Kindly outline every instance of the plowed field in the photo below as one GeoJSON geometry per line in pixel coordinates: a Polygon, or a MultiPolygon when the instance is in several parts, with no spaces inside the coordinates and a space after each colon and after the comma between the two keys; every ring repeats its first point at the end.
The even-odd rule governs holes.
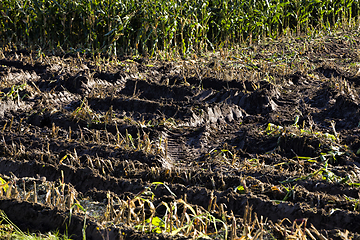
{"type": "Polygon", "coordinates": [[[283,239],[288,238],[343,239],[347,236],[359,237],[360,228],[359,199],[360,174],[359,149],[360,60],[358,38],[327,37],[310,41],[302,39],[272,43],[239,50],[235,53],[218,53],[186,60],[168,61],[140,59],[125,59],[107,60],[77,55],[51,56],[33,55],[25,51],[4,51],[0,61],[0,175],[2,179],[0,207],[20,229],[34,231],[66,231],[73,239],[101,239],[188,238],[205,237],[234,239],[241,236],[283,239]]]}

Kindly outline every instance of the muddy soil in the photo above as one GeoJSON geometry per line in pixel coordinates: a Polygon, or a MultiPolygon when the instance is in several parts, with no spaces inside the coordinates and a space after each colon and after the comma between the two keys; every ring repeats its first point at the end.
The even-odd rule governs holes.
{"type": "Polygon", "coordinates": [[[189,60],[165,61],[136,58],[112,59],[94,58],[74,55],[37,57],[25,51],[4,51],[0,63],[0,174],[2,181],[0,207],[14,223],[23,230],[46,232],[60,230],[75,239],[82,239],[85,228],[86,239],[160,239],[201,237],[201,227],[188,227],[189,232],[173,231],[181,228],[182,221],[192,222],[191,207],[200,214],[207,213],[222,222],[215,225],[222,230],[214,231],[214,225],[205,230],[205,235],[216,238],[234,238],[243,234],[245,225],[257,220],[256,229],[263,227],[264,238],[286,239],[299,224],[307,237],[335,239],[360,238],[359,190],[360,182],[360,128],[359,96],[360,74],[359,39],[337,36],[311,40],[299,38],[263,44],[232,53],[211,54],[189,60]],[[174,219],[171,228],[154,223],[151,229],[148,218],[174,219]],[[228,233],[223,229],[221,224],[228,225],[228,233]]]}

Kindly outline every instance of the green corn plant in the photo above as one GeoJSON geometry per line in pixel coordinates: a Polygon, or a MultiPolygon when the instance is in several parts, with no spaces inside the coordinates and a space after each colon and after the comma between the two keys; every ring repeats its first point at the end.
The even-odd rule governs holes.
{"type": "Polygon", "coordinates": [[[166,55],[170,54],[174,49],[185,56],[194,52],[199,52],[225,47],[232,47],[244,42],[251,43],[266,37],[276,38],[289,30],[293,32],[304,33],[310,29],[317,31],[349,26],[351,28],[359,17],[360,2],[356,0],[298,0],[294,1],[276,0],[220,0],[211,1],[207,0],[192,1],[188,0],[173,0],[169,1],[161,0],[107,0],[103,1],[93,0],[3,0],[0,5],[0,44],[8,46],[13,44],[27,46],[38,46],[42,49],[60,49],[81,53],[105,53],[113,55],[126,54],[140,54],[155,56],[164,50],[166,55]]]}

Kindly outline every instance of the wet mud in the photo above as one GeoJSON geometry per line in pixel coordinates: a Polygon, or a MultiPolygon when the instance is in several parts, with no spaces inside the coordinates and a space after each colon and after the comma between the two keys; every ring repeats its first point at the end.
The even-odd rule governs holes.
{"type": "Polygon", "coordinates": [[[200,235],[173,234],[169,231],[150,231],[144,222],[152,216],[166,217],[168,213],[167,204],[183,204],[176,214],[185,213],[190,206],[200,212],[207,212],[231,227],[231,237],[242,235],[241,224],[247,223],[249,212],[268,221],[266,225],[274,238],[285,239],[294,224],[306,220],[307,227],[317,229],[318,236],[313,232],[314,238],[343,239],[341,233],[357,238],[360,232],[359,195],[360,179],[359,102],[358,44],[328,37],[323,39],[323,44],[306,42],[307,49],[300,50],[297,46],[305,46],[302,39],[290,52],[286,41],[249,49],[249,56],[243,59],[220,55],[176,62],[129,59],[109,61],[102,59],[48,56],[41,61],[28,54],[19,54],[15,51],[5,52],[0,64],[0,171],[2,185],[0,207],[15,224],[24,230],[68,232],[74,239],[82,239],[85,220],[86,239],[170,239],[200,237],[200,235]]]}

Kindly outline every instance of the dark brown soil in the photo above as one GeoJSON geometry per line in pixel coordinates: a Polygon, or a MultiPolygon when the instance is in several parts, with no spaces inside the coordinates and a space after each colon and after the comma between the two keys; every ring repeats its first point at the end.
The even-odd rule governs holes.
{"type": "MultiPolygon", "coordinates": [[[[325,237],[331,239],[344,239],[338,234],[345,233],[356,238],[360,236],[359,191],[360,175],[359,150],[360,98],[359,47],[357,38],[325,37],[318,41],[303,39],[273,43],[245,49],[246,53],[205,56],[197,60],[159,61],[125,59],[114,62],[67,56],[38,58],[14,51],[5,53],[0,62],[0,175],[4,180],[10,180],[13,193],[9,196],[4,192],[0,202],[0,207],[17,226],[24,230],[45,232],[58,230],[69,234],[73,239],[81,239],[85,219],[87,239],[108,239],[181,238],[186,236],[142,232],[131,224],[118,222],[109,225],[117,216],[101,216],[85,215],[79,210],[70,214],[70,208],[45,203],[17,192],[34,182],[39,186],[39,197],[47,193],[46,187],[41,194],[41,187],[62,184],[73,188],[78,202],[84,205],[87,199],[105,206],[110,199],[130,201],[150,187],[153,194],[152,202],[156,206],[182,199],[195,208],[209,209],[209,201],[215,199],[214,207],[210,212],[219,219],[221,206],[225,207],[225,220],[230,226],[232,216],[241,224],[250,207],[255,215],[269,220],[269,228],[275,238],[287,237],[273,225],[280,222],[290,230],[293,223],[306,218],[309,229],[311,224],[325,237]],[[155,187],[154,182],[164,183],[155,187]]],[[[164,216],[165,209],[158,206],[156,216],[164,216]]],[[[240,226],[238,236],[242,234],[240,226]]]]}

